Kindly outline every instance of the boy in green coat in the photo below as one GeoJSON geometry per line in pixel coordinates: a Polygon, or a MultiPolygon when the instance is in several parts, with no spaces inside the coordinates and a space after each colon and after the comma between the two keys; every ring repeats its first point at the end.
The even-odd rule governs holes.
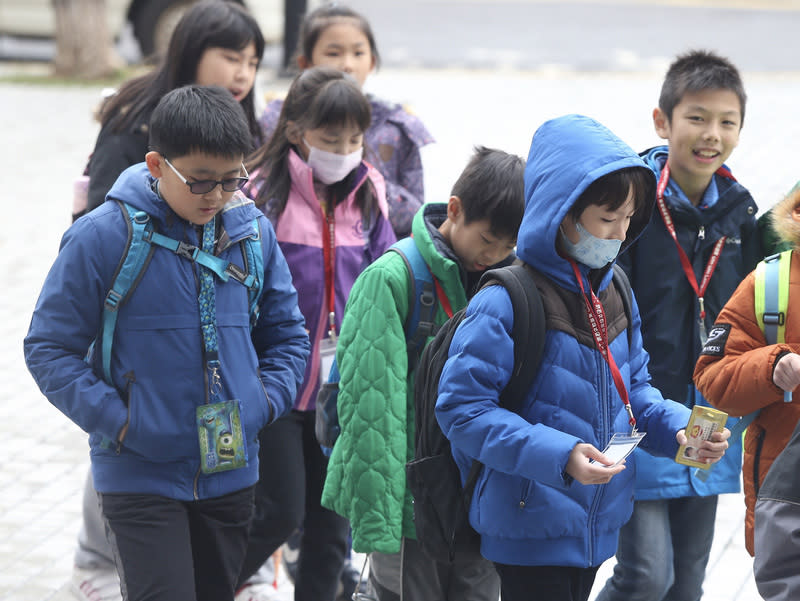
{"type": "MultiPolygon", "coordinates": [[[[341,376],[338,399],[338,410],[341,432],[332,452],[321,503],[351,521],[354,551],[370,553],[370,579],[380,601],[410,600],[435,598],[469,601],[498,601],[500,584],[492,564],[478,555],[458,556],[452,564],[439,563],[426,556],[416,541],[411,494],[406,483],[405,464],[414,457],[414,371],[409,369],[404,328],[409,308],[409,274],[402,255],[389,251],[359,275],[352,289],[343,319],[337,350],[337,361],[341,376]]],[[[479,147],[453,187],[448,203],[427,203],[415,214],[411,232],[417,248],[434,277],[438,301],[435,319],[437,327],[466,305],[484,271],[511,263],[524,208],[523,160],[499,150],[479,147]]]]}

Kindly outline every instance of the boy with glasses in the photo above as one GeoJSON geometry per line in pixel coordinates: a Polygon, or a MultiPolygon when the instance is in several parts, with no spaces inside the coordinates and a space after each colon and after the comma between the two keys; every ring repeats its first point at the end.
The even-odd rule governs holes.
{"type": "Polygon", "coordinates": [[[244,111],[226,89],[188,86],[166,94],[152,115],[147,160],[124,171],[108,194],[111,201],[77,221],[64,236],[59,254],[45,281],[25,342],[26,363],[44,395],[90,435],[92,473],[125,600],[231,601],[245,549],[258,469],[258,431],[289,409],[304,373],[309,345],[290,274],[271,226],[258,209],[236,191],[248,180],[242,164],[250,136],[244,111]],[[109,365],[102,359],[104,302],[129,243],[129,216],[121,202],[132,208],[133,220],[150,219],[159,238],[173,241],[177,250],[154,245],[133,289],[118,307],[109,365]],[[225,281],[207,267],[209,255],[261,281],[258,316],[251,328],[249,289],[231,277],[225,281]],[[264,269],[258,270],[244,259],[246,238],[259,236],[264,269]]]}

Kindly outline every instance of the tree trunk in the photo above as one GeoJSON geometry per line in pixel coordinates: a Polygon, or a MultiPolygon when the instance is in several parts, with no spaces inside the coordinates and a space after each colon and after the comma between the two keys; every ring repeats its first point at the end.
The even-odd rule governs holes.
{"type": "Polygon", "coordinates": [[[105,0],[52,0],[55,11],[56,25],[56,55],[54,63],[55,73],[60,76],[87,79],[94,79],[109,76],[118,68],[120,61],[113,47],[106,21],[106,9],[105,0]]]}

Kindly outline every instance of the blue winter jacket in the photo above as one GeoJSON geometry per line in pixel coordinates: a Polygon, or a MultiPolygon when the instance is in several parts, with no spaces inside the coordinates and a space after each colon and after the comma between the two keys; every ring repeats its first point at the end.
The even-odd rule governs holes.
{"type": "MultiPolygon", "coordinates": [[[[112,387],[103,380],[99,352],[94,352],[86,363],[87,349],[100,330],[104,299],[128,240],[126,217],[116,202],[108,201],[75,223],[63,236],[59,253],[43,285],[24,344],[26,363],[45,397],[90,435],[92,470],[96,489],[102,493],[143,493],[183,500],[217,497],[253,485],[258,479],[258,432],[290,408],[303,374],[310,346],[288,268],[277,244],[272,227],[252,202],[237,193],[223,210],[217,255],[242,267],[243,257],[239,241],[252,234],[252,220],[259,220],[265,269],[260,318],[251,333],[249,323],[247,288],[231,279],[225,284],[215,277],[217,329],[221,379],[220,400],[240,399],[249,459],[247,467],[208,475],[200,472],[200,454],[195,414],[197,407],[209,401],[198,305],[198,265],[158,246],[135,289],[119,311],[112,353],[112,387]],[[117,441],[120,430],[128,422],[128,431],[121,445],[117,441]]],[[[121,199],[152,216],[157,232],[198,246],[196,227],[177,216],[155,191],[145,163],[124,170],[107,197],[121,199]]]]}
{"type": "MultiPolygon", "coordinates": [[[[658,212],[654,211],[647,229],[618,260],[628,274],[642,312],[642,332],[644,344],[650,356],[649,369],[653,384],[666,396],[691,408],[694,404],[709,405],[692,383],[692,374],[701,349],[699,337],[699,305],[694,291],[686,279],[675,244],[658,212]]],[[[673,219],[680,244],[692,264],[696,279],[700,282],[714,246],[722,236],[728,236],[704,297],[707,331],[712,327],[719,312],[745,276],[753,270],[761,257],[760,239],[756,221],[757,206],[749,192],[732,178],[718,174],[713,177],[719,197],[711,207],[701,210],[679,199],[671,182],[665,192],[665,202],[673,219]]],[[[732,493],[740,491],[742,446],[733,440],[724,457],[705,474],[709,478],[705,482],[697,477],[697,470],[637,450],[636,500],[647,500],[732,493]]],[[[660,146],[644,152],[641,156],[659,178],[668,156],[668,146],[660,146]]],[[[729,428],[738,420],[734,418],[729,421],[729,428]]]]}
{"type": "MultiPolygon", "coordinates": [[[[451,442],[463,479],[473,457],[484,463],[470,510],[470,522],[481,536],[481,553],[490,560],[517,565],[597,566],[615,553],[618,531],[632,514],[635,461],[605,485],[581,485],[564,473],[571,452],[577,443],[589,443],[602,450],[615,432],[630,432],[627,416],[606,361],[594,345],[585,311],[574,309],[571,320],[553,324],[548,317],[543,359],[528,395],[513,412],[498,407],[499,394],[508,381],[513,364],[512,313],[509,295],[501,286],[484,288],[470,302],[465,320],[457,330],[441,377],[436,411],[439,424],[451,442]],[[581,340],[568,330],[580,331],[581,340]]],[[[555,250],[559,227],[571,206],[591,182],[606,174],[627,167],[646,167],[637,154],[603,126],[587,117],[572,115],[546,122],[534,135],[525,172],[526,209],[518,238],[518,256],[546,276],[565,306],[582,307],[578,285],[570,263],[555,250]]],[[[642,347],[639,310],[633,301],[630,347],[624,327],[610,340],[610,350],[620,369],[640,431],[647,433],[641,445],[653,452],[674,457],[677,451],[676,433],[687,424],[689,409],[665,399],[649,383],[648,356],[642,347]]],[[[601,300],[613,298],[606,290],[612,280],[610,266],[596,271],[579,264],[585,289],[592,283],[601,300]]],[[[652,202],[632,219],[624,247],[637,237],[652,210],[652,202]]],[[[620,302],[612,312],[606,304],[608,325],[627,322],[620,302]]]]}

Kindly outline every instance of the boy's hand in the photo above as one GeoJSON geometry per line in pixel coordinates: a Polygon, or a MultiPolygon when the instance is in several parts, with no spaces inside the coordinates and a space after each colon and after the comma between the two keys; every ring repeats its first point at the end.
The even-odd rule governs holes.
{"type": "Polygon", "coordinates": [[[596,484],[604,484],[609,482],[613,476],[624,470],[625,466],[621,463],[612,467],[613,462],[609,461],[600,451],[591,444],[579,443],[572,450],[565,470],[570,476],[583,485],[596,484]],[[596,463],[590,463],[589,459],[594,459],[596,463]]]}
{"type": "Polygon", "coordinates": [[[774,384],[783,390],[791,392],[800,385],[800,355],[793,353],[788,353],[780,358],[776,364],[773,373],[773,380],[774,384]]]}
{"type": "MultiPolygon", "coordinates": [[[[697,456],[696,460],[702,462],[709,464],[715,463],[719,461],[725,453],[729,446],[728,440],[731,434],[730,429],[725,428],[720,432],[714,432],[709,439],[701,443],[697,450],[697,456]]],[[[687,444],[688,440],[685,434],[685,429],[681,429],[676,435],[677,442],[681,445],[687,444]]]]}

